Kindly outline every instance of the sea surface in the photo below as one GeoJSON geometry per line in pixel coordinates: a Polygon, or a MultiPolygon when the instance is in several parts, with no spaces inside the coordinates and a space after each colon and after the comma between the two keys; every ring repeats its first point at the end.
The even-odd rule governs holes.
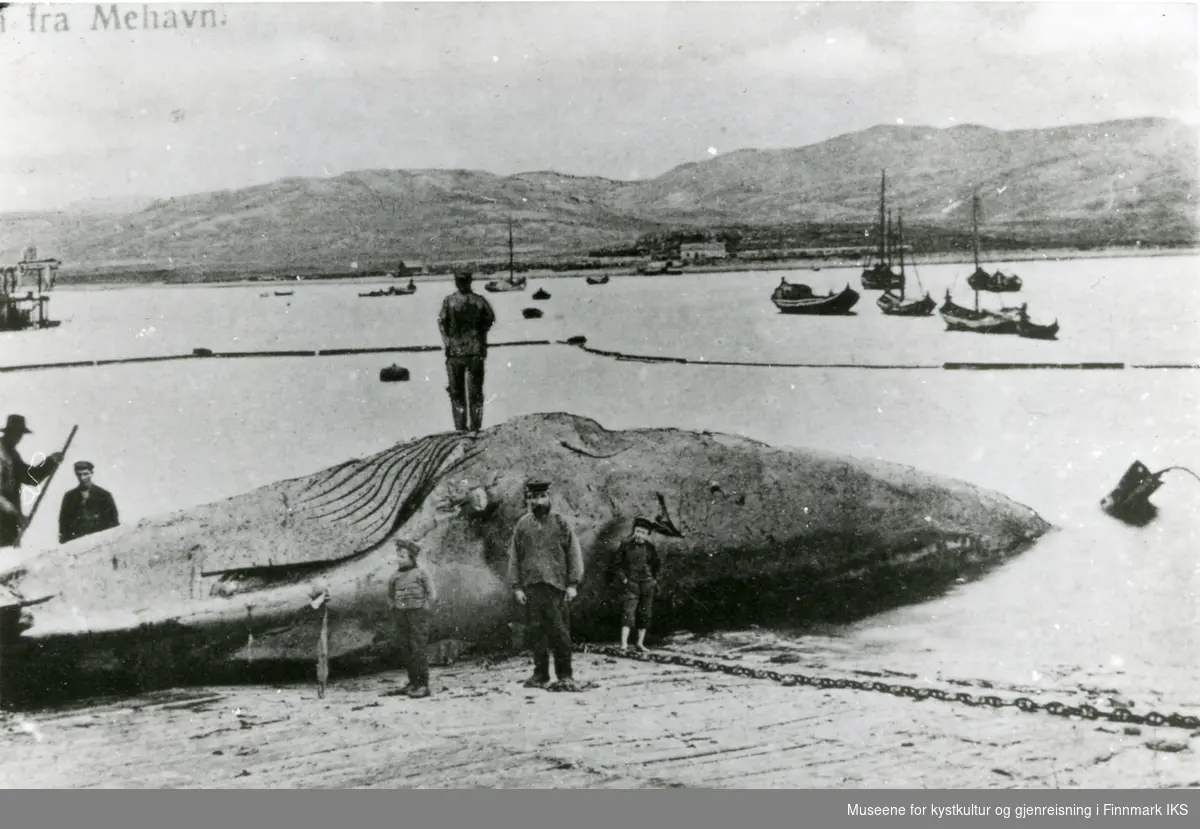
{"type": "MultiPolygon", "coordinates": [[[[582,278],[532,280],[526,293],[487,295],[498,313],[493,343],[584,336],[594,348],[703,362],[846,364],[865,368],[808,368],[621,362],[563,345],[495,347],[487,365],[485,426],[527,412],[566,411],[595,418],[608,428],[664,426],[732,432],[780,445],[798,445],[903,463],[993,488],[1033,508],[1058,528],[1017,559],[936,599],[834,630],[782,634],[818,662],[851,658],[859,665],[946,679],[985,680],[1013,688],[1110,691],[1144,710],[1200,709],[1200,481],[1172,472],[1154,499],[1161,512],[1148,527],[1131,528],[1103,514],[1097,506],[1135,459],[1155,470],[1179,464],[1200,471],[1197,431],[1200,369],[1138,367],[1200,363],[1200,257],[1168,257],[990,263],[1021,274],[1026,286],[1021,295],[982,296],[986,308],[1027,302],[1033,321],[1062,325],[1058,342],[947,332],[940,318],[884,318],[854,269],[613,278],[606,286],[588,286],[582,278]],[[849,284],[863,294],[852,317],[821,318],[779,315],[768,297],[783,276],[823,292],[849,284]],[[943,362],[1123,362],[1122,370],[944,370],[943,362]],[[524,320],[521,308],[542,307],[544,319],[524,320]],[[553,296],[540,304],[530,297],[539,286],[553,296]]],[[[188,360],[0,373],[4,409],[25,414],[33,431],[19,447],[27,460],[60,447],[73,425],[80,426],[69,456],[95,461],[97,483],[114,492],[124,523],[236,494],[283,478],[302,475],[451,425],[440,354],[405,354],[188,360]],[[394,362],[412,370],[410,383],[380,383],[379,370],[394,362]]],[[[188,354],[195,348],[238,351],[439,345],[435,316],[448,282],[422,282],[413,297],[359,298],[374,285],[325,283],[56,291],[50,307],[61,328],[0,335],[0,366],[188,354]]],[[[57,505],[74,480],[67,469],[51,482],[25,541],[28,552],[55,542],[57,505]]],[[[919,267],[919,282],[938,302],[949,288],[960,305],[972,305],[967,264],[919,267]]]]}

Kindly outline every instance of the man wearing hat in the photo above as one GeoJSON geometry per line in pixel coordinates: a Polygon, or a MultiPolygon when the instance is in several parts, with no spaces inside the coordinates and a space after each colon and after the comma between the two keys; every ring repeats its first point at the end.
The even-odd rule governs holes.
{"type": "Polygon", "coordinates": [[[661,569],[661,563],[655,547],[649,540],[650,533],[656,529],[654,522],[642,516],[634,518],[632,536],[621,543],[613,560],[614,575],[623,587],[622,618],[620,645],[622,649],[627,649],[630,630],[636,626],[637,633],[636,648],[641,651],[646,651],[645,636],[650,623],[653,602],[661,569]]]}
{"type": "Polygon", "coordinates": [[[16,447],[25,434],[31,434],[32,430],[28,429],[23,415],[10,414],[0,435],[0,547],[11,547],[16,545],[27,522],[21,506],[21,486],[36,486],[51,475],[63,460],[62,452],[54,452],[37,465],[31,466],[25,463],[16,447]]]}
{"type": "Polygon", "coordinates": [[[553,652],[556,680],[555,690],[578,690],[572,675],[572,646],[569,629],[568,603],[575,598],[584,572],[580,543],[569,520],[550,508],[549,482],[533,479],[527,483],[525,493],[529,511],[516,522],[509,550],[509,578],[517,602],[526,608],[528,625],[531,633],[534,664],[534,674],[524,683],[526,687],[545,687],[549,685],[549,654],[553,652]]]}
{"type": "Polygon", "coordinates": [[[106,490],[94,484],[93,479],[94,465],[91,461],[81,460],[74,464],[74,472],[79,482],[78,486],[64,494],[59,512],[59,542],[64,543],[83,536],[119,526],[118,510],[112,495],[106,490]]]}
{"type": "Polygon", "coordinates": [[[486,299],[471,290],[472,276],[469,271],[455,273],[456,292],[444,299],[438,318],[439,330],[443,340],[448,380],[447,390],[450,398],[456,431],[478,431],[482,425],[484,368],[487,352],[487,335],[495,320],[494,310],[486,299]]]}

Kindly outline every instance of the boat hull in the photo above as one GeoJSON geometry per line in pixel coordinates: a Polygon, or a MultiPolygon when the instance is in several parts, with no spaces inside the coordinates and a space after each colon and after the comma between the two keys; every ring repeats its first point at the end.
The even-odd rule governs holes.
{"type": "Polygon", "coordinates": [[[887,291],[877,301],[877,305],[885,315],[905,317],[918,317],[931,316],[936,308],[936,304],[927,293],[922,299],[905,301],[887,291]]]}
{"type": "Polygon", "coordinates": [[[1021,320],[1018,324],[1018,335],[1023,338],[1029,339],[1048,340],[1056,340],[1059,329],[1059,325],[1057,319],[1049,325],[1037,325],[1026,320],[1021,320]]]}
{"type": "Polygon", "coordinates": [[[947,300],[938,311],[947,326],[947,330],[987,334],[1018,334],[1019,317],[1006,309],[1000,312],[986,311],[977,311],[959,306],[947,300]]]}
{"type": "Polygon", "coordinates": [[[1015,275],[1009,276],[998,273],[993,275],[977,272],[968,277],[968,284],[972,290],[995,293],[1008,293],[1021,291],[1023,284],[1021,278],[1015,275]]]}
{"type": "Polygon", "coordinates": [[[485,290],[492,293],[511,292],[518,292],[526,290],[526,279],[523,277],[512,281],[504,280],[497,280],[486,283],[485,290]]]}
{"type": "Polygon", "coordinates": [[[862,274],[862,285],[865,290],[879,290],[900,289],[903,285],[903,277],[886,267],[876,266],[876,267],[864,270],[862,274]]]}
{"type": "Polygon", "coordinates": [[[821,297],[788,298],[777,289],[776,293],[772,297],[772,301],[781,312],[786,314],[807,315],[843,315],[848,314],[860,298],[859,294],[848,286],[842,292],[821,297]]]}

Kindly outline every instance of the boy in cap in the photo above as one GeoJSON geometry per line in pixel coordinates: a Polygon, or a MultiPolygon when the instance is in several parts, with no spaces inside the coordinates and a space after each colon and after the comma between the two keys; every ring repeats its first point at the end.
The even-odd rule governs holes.
{"type": "Polygon", "coordinates": [[[525,493],[529,511],[517,521],[509,548],[509,578],[517,602],[526,608],[534,661],[534,674],[524,683],[526,687],[547,687],[549,683],[549,651],[553,652],[557,682],[553,690],[577,691],[572,672],[572,646],[569,629],[569,614],[567,604],[575,598],[584,570],[580,545],[571,523],[550,507],[549,483],[541,479],[527,482],[525,493]]]}
{"type": "Polygon", "coordinates": [[[398,691],[414,698],[430,697],[428,664],[429,608],[437,600],[433,582],[428,573],[417,561],[420,551],[419,544],[403,539],[396,539],[398,568],[389,581],[388,593],[393,615],[397,645],[408,672],[409,683],[398,691]]]}
{"type": "Polygon", "coordinates": [[[52,453],[40,463],[32,466],[25,463],[16,447],[25,434],[31,434],[32,430],[28,429],[23,415],[10,414],[0,435],[0,547],[16,546],[27,523],[21,504],[21,486],[37,486],[52,474],[62,462],[64,455],[60,452],[52,453]]]}
{"type": "Polygon", "coordinates": [[[646,651],[645,636],[651,620],[653,601],[661,568],[660,560],[655,547],[649,540],[650,533],[654,528],[654,523],[640,515],[634,519],[632,536],[621,543],[614,558],[613,569],[619,582],[623,587],[622,622],[620,637],[620,647],[627,650],[630,631],[636,626],[637,635],[636,646],[639,651],[646,651]]]}
{"type": "Polygon", "coordinates": [[[119,526],[119,513],[111,493],[93,483],[94,463],[82,459],[74,464],[74,471],[80,485],[64,494],[59,513],[59,542],[64,543],[83,536],[119,526]]]}
{"type": "Polygon", "coordinates": [[[472,276],[469,271],[455,273],[456,293],[448,295],[443,301],[438,318],[439,330],[443,340],[448,382],[447,391],[451,401],[454,423],[456,431],[478,431],[482,424],[484,372],[487,349],[487,335],[495,321],[494,311],[487,299],[471,291],[472,276]]]}

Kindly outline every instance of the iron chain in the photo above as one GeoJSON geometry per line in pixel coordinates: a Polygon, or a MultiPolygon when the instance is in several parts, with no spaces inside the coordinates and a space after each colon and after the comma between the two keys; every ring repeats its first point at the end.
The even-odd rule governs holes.
{"type": "Polygon", "coordinates": [[[1057,702],[1041,704],[1026,697],[1007,699],[992,695],[976,696],[966,692],[951,693],[941,689],[916,687],[873,680],[867,681],[777,671],[740,665],[727,665],[714,661],[674,653],[629,651],[613,646],[583,644],[576,647],[578,651],[646,662],[673,665],[736,676],[773,681],[786,687],[807,686],[823,689],[850,689],[888,694],[917,701],[932,699],[975,707],[1005,708],[1012,707],[1026,713],[1042,712],[1060,717],[1078,717],[1085,720],[1101,719],[1128,725],[1162,726],[1192,730],[1200,729],[1200,716],[1173,713],[1165,715],[1154,711],[1141,715],[1121,706],[1109,711],[1103,711],[1091,705],[1070,706],[1057,702]]]}

